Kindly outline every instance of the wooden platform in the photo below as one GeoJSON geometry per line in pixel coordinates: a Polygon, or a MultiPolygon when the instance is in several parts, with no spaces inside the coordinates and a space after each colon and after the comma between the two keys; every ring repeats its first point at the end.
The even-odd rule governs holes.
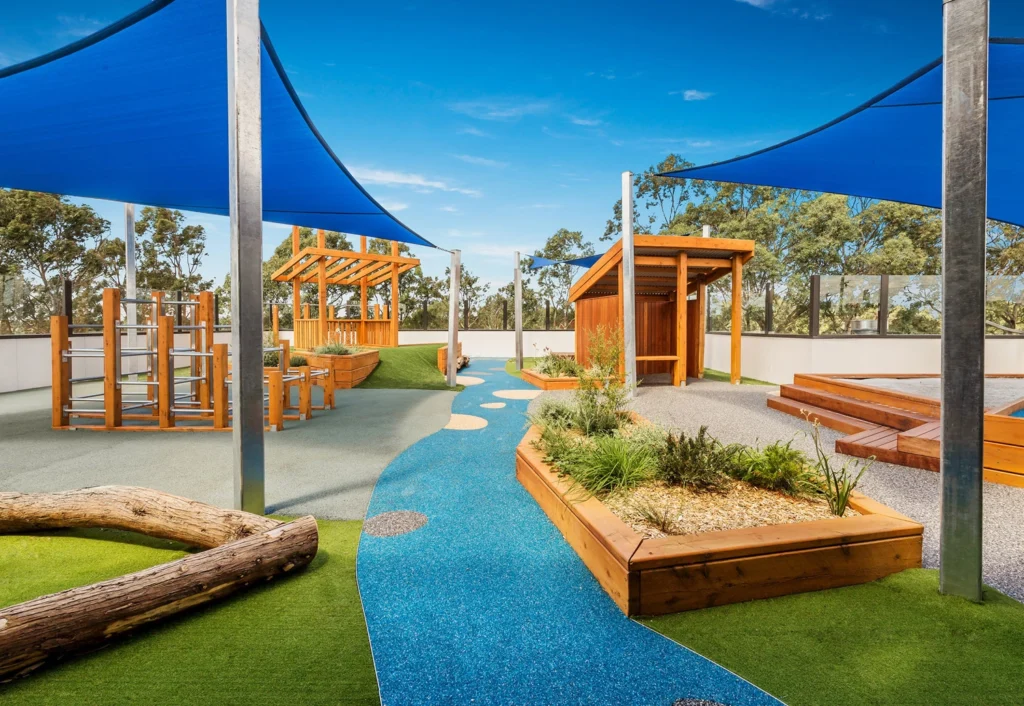
{"type": "MultiPolygon", "coordinates": [[[[800,375],[794,376],[794,384],[781,386],[779,396],[769,396],[767,407],[796,416],[806,418],[848,435],[836,441],[835,450],[848,455],[926,470],[939,471],[941,446],[940,404],[938,400],[908,393],[867,385],[850,378],[921,377],[927,376],[860,375],[800,375]]],[[[1024,407],[1024,399],[999,409],[989,410],[985,416],[985,480],[1024,488],[1024,418],[1008,416],[1024,407]]]]}

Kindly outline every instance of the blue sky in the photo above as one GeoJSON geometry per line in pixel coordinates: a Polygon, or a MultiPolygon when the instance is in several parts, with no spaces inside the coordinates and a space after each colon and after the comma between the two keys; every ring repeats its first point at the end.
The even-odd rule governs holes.
{"type": "MultiPolygon", "coordinates": [[[[765,147],[821,124],[858,105],[937,57],[941,51],[941,0],[687,0],[631,4],[607,2],[451,2],[359,3],[318,0],[262,0],[263,21],[307,110],[331,146],[369,191],[409,226],[440,246],[461,248],[468,268],[498,286],[509,280],[512,250],[531,251],[561,226],[579,231],[596,243],[620,191],[620,172],[642,170],[674,151],[699,164],[714,161],[765,147]]],[[[19,62],[81,38],[145,4],[139,0],[36,0],[5,8],[0,31],[0,66],[19,62]]],[[[204,272],[219,282],[228,268],[226,218],[192,214],[209,232],[209,254],[204,272]]],[[[992,0],[992,35],[1024,37],[1024,6],[1017,0],[992,0]]],[[[114,236],[123,235],[121,204],[90,201],[111,223],[114,236]]],[[[448,254],[416,247],[429,274],[442,275],[448,254]]],[[[276,247],[289,229],[267,223],[264,248],[276,247]]]]}

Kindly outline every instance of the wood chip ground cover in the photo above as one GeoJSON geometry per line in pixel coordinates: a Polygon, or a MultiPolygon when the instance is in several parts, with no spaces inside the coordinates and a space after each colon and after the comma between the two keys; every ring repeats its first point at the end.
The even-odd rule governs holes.
{"type": "MultiPolygon", "coordinates": [[[[617,516],[645,538],[657,538],[669,535],[686,535],[717,531],[829,519],[834,517],[823,499],[795,497],[753,486],[741,481],[733,481],[721,491],[706,491],[670,486],[660,481],[654,481],[628,491],[610,494],[602,498],[602,502],[617,516]],[[654,526],[644,517],[653,514],[669,519],[668,532],[654,526]]],[[[846,518],[858,514],[853,509],[847,509],[846,518]]]]}

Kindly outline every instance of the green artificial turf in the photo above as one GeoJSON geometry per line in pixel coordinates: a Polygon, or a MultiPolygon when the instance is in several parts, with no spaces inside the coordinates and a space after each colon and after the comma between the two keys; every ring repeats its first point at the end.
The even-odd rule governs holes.
{"type": "Polygon", "coordinates": [[[939,595],[936,570],[909,570],[868,584],[724,606],[643,620],[645,624],[729,669],[792,706],[888,704],[913,705],[1024,704],[1024,605],[992,589],[986,589],[984,604],[974,604],[959,598],[939,595]]]}
{"type": "MultiPolygon", "coordinates": [[[[423,344],[379,349],[380,363],[370,376],[356,387],[363,388],[416,389],[441,390],[453,389],[447,386],[446,377],[437,369],[437,352],[442,344],[423,344]]],[[[464,386],[458,386],[454,389],[462,390],[464,386]]]]}
{"type": "MultiPolygon", "coordinates": [[[[516,369],[515,360],[510,358],[506,363],[505,370],[509,375],[516,377],[521,378],[521,373],[516,369]]],[[[523,357],[523,367],[527,369],[534,368],[540,359],[535,357],[523,357]]]]}
{"type": "MultiPolygon", "coordinates": [[[[709,368],[705,368],[704,373],[704,379],[720,382],[731,382],[730,373],[714,370],[709,368]]],[[[768,382],[741,376],[741,384],[758,385],[776,386],[775,383],[768,382]]]]}
{"type": "MultiPolygon", "coordinates": [[[[0,687],[0,702],[6,706],[51,704],[55,706],[115,704],[379,704],[377,683],[355,577],[356,552],[361,526],[359,521],[319,521],[319,554],[307,569],[158,623],[101,650],[40,671],[0,687]]],[[[184,556],[182,545],[119,531],[89,530],[0,537],[0,607],[135,571],[184,556]]]]}

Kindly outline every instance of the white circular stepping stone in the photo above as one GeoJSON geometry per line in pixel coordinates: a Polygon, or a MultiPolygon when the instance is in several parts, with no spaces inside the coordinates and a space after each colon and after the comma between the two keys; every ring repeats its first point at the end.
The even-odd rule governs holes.
{"type": "Polygon", "coordinates": [[[490,402],[488,403],[483,403],[480,405],[482,408],[493,409],[500,409],[505,407],[507,403],[501,402],[490,402]]]}
{"type": "Polygon", "coordinates": [[[468,386],[478,385],[484,383],[484,380],[482,378],[464,375],[457,375],[456,380],[457,384],[468,386]]]}
{"type": "Polygon", "coordinates": [[[494,396],[505,399],[524,400],[532,400],[539,396],[543,391],[538,389],[533,390],[521,389],[513,389],[511,390],[500,390],[493,392],[494,396]]]}
{"type": "Polygon", "coordinates": [[[453,430],[475,430],[485,428],[488,424],[487,420],[479,416],[460,414],[452,414],[449,423],[443,428],[453,430]]]}

